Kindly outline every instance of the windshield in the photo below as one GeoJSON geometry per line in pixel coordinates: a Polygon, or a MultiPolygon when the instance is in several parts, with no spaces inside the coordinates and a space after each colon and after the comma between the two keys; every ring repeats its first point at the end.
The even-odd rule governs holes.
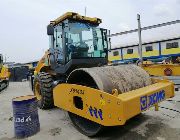
{"type": "Polygon", "coordinates": [[[68,54],[67,57],[68,57],[67,59],[69,60],[73,58],[92,57],[105,57],[107,52],[104,50],[107,50],[108,45],[107,38],[107,30],[105,29],[96,28],[87,24],[81,23],[70,23],[69,28],[69,29],[66,33],[66,46],[68,54]]]}

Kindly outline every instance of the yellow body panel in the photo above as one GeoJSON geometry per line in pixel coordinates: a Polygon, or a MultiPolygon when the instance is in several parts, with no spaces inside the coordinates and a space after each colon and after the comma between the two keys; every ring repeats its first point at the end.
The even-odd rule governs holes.
{"type": "Polygon", "coordinates": [[[138,53],[135,53],[131,54],[126,54],[122,57],[125,59],[138,58],[139,58],[139,57],[138,53]]]}
{"type": "Polygon", "coordinates": [[[9,72],[7,67],[6,66],[2,66],[2,68],[0,72],[0,80],[4,80],[10,77],[10,72],[9,72]]]}
{"type": "Polygon", "coordinates": [[[143,52],[143,57],[158,56],[159,56],[159,51],[158,50],[154,50],[154,51],[143,52]]]}
{"type": "Polygon", "coordinates": [[[167,76],[164,74],[164,70],[168,68],[170,68],[172,71],[172,75],[175,76],[180,76],[180,65],[178,64],[145,64],[141,66],[143,67],[142,68],[147,71],[150,75],[157,76],[167,76]]]}
{"type": "Polygon", "coordinates": [[[121,56],[119,55],[117,56],[109,56],[108,59],[109,61],[120,60],[121,60],[121,56]]]}
{"type": "MultiPolygon", "coordinates": [[[[159,56],[159,51],[157,50],[153,50],[155,51],[143,52],[143,57],[158,56],[159,56]]],[[[122,57],[125,59],[139,58],[139,57],[138,53],[134,53],[132,54],[126,54],[122,57]]],[[[122,59],[120,55],[116,56],[113,56],[109,55],[108,59],[109,61],[120,60],[122,59]]]]}
{"type": "Polygon", "coordinates": [[[124,125],[127,120],[133,117],[146,110],[152,106],[157,106],[158,102],[160,102],[166,99],[174,96],[174,83],[164,80],[159,80],[159,82],[146,87],[135,90],[125,93],[117,95],[118,94],[113,94],[108,93],[95,89],[84,86],[77,85],[73,84],[60,84],[55,87],[53,91],[54,102],[55,106],[59,107],[67,111],[69,111],[90,120],[98,123],[105,126],[109,126],[124,125]],[[77,97],[82,101],[83,106],[80,110],[76,106],[75,99],[77,97]],[[101,114],[100,116],[99,111],[101,114]]]}
{"type": "Polygon", "coordinates": [[[72,12],[68,12],[63,15],[59,17],[53,21],[51,21],[51,24],[54,26],[58,24],[66,19],[72,19],[81,21],[91,23],[98,24],[98,25],[103,21],[101,19],[94,17],[94,18],[83,16],[80,15],[80,14],[72,12]]]}
{"type": "Polygon", "coordinates": [[[44,55],[38,63],[35,69],[35,72],[36,74],[40,72],[42,68],[46,67],[50,65],[49,60],[49,51],[46,51],[45,55],[44,55]]]}
{"type": "Polygon", "coordinates": [[[163,49],[162,51],[162,55],[176,54],[180,53],[180,48],[172,48],[170,49],[163,49]]]}

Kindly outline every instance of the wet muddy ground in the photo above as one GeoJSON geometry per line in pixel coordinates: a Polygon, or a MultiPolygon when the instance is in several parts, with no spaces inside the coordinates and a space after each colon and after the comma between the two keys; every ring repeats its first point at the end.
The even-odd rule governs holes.
{"type": "MultiPolygon", "coordinates": [[[[123,126],[113,127],[109,127],[104,130],[100,135],[91,139],[101,139],[110,140],[110,139],[117,140],[180,140],[180,92],[176,92],[176,96],[169,101],[165,101],[161,104],[158,112],[154,111],[154,108],[153,108],[131,119],[123,126]]],[[[57,108],[52,109],[44,111],[45,110],[39,110],[39,113],[41,129],[39,133],[26,139],[31,140],[54,140],[59,139],[74,140],[85,140],[90,139],[78,132],[74,127],[70,121],[66,112],[57,108]]],[[[32,93],[29,87],[28,82],[18,82],[14,83],[10,83],[10,86],[0,94],[0,140],[13,140],[14,138],[13,118],[12,111],[12,98],[15,97],[25,95],[31,95],[32,93]]]]}

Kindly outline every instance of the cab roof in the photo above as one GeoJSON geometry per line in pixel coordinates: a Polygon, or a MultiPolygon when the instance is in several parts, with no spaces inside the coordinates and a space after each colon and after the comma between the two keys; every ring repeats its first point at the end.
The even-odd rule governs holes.
{"type": "Polygon", "coordinates": [[[52,21],[50,21],[50,25],[51,23],[54,27],[55,26],[60,23],[67,19],[71,19],[75,21],[83,22],[92,24],[96,25],[100,25],[98,24],[102,23],[102,20],[98,18],[94,17],[94,18],[83,16],[77,13],[72,12],[68,12],[64,14],[56,19],[52,21]]]}

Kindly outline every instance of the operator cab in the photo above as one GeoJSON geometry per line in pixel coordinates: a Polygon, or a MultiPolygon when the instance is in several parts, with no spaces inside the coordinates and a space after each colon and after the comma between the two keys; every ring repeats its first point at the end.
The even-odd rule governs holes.
{"type": "MultiPolygon", "coordinates": [[[[55,54],[55,61],[53,59],[51,65],[54,61],[56,64],[64,65],[68,64],[79,60],[79,63],[86,63],[89,61],[91,61],[88,65],[92,64],[92,60],[96,61],[96,63],[100,63],[103,65],[107,64],[108,47],[109,43],[107,36],[108,32],[109,33],[107,29],[98,28],[99,24],[100,24],[102,19],[85,17],[75,13],[74,13],[69,12],[64,15],[53,21],[48,25],[47,30],[47,34],[49,35],[50,41],[50,52],[55,54]]],[[[95,66],[99,65],[94,63],[95,65],[93,66],[95,66]]]]}

